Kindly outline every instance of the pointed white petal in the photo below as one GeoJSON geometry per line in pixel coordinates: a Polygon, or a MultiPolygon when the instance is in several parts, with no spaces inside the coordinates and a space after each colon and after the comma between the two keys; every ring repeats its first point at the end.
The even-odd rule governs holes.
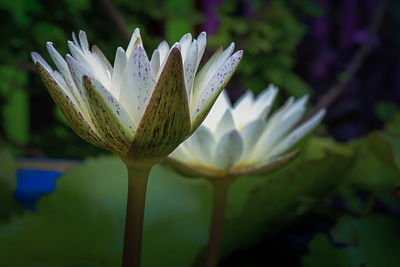
{"type": "Polygon", "coordinates": [[[289,118],[289,117],[296,116],[295,114],[300,112],[305,111],[305,105],[308,99],[308,96],[306,95],[302,97],[294,102],[291,106],[285,113],[282,118],[282,120],[285,120],[289,118]]]}
{"type": "Polygon", "coordinates": [[[134,50],[134,48],[138,45],[143,46],[139,28],[136,28],[133,33],[130,41],[127,48],[126,53],[127,57],[129,58],[134,50]]]}
{"type": "Polygon", "coordinates": [[[110,90],[110,91],[118,100],[120,99],[120,95],[121,81],[122,81],[126,66],[127,62],[127,58],[124,50],[120,47],[118,47],[115,58],[114,65],[114,69],[112,75],[112,84],[110,90]]]}
{"type": "Polygon", "coordinates": [[[294,99],[290,97],[283,106],[276,111],[274,113],[271,117],[267,122],[267,125],[256,145],[255,148],[249,156],[248,160],[252,161],[256,161],[263,157],[265,157],[277,143],[284,133],[284,132],[294,125],[286,125],[282,122],[282,118],[290,107],[292,106],[294,99]]]}
{"type": "Polygon", "coordinates": [[[76,46],[73,42],[68,41],[68,46],[72,56],[81,64],[85,64],[90,66],[90,64],[87,59],[87,58],[80,48],[76,46]]]}
{"type": "Polygon", "coordinates": [[[150,61],[151,69],[154,77],[157,77],[160,67],[160,53],[158,49],[155,49],[153,53],[150,61]]]}
{"type": "Polygon", "coordinates": [[[193,97],[197,100],[199,98],[201,94],[203,94],[206,89],[216,73],[217,73],[226,62],[233,52],[235,46],[233,42],[232,42],[228,48],[219,55],[211,65],[207,66],[208,67],[207,71],[203,74],[198,76],[199,81],[195,83],[196,89],[196,91],[193,97]]]}
{"type": "Polygon", "coordinates": [[[122,105],[127,111],[135,125],[139,125],[139,123],[154,89],[155,83],[151,70],[150,63],[144,49],[141,45],[137,45],[134,49],[127,63],[121,86],[119,99],[122,105]]]}
{"type": "Polygon", "coordinates": [[[79,35],[80,45],[84,53],[85,51],[85,53],[89,52],[89,45],[87,37],[85,32],[81,30],[79,33],[79,35]]]}
{"type": "Polygon", "coordinates": [[[87,68],[83,65],[78,62],[78,61],[68,54],[66,56],[66,60],[71,74],[76,86],[77,87],[79,91],[80,99],[82,99],[83,103],[87,103],[86,98],[86,96],[84,92],[84,88],[82,80],[82,77],[85,75],[92,76],[92,74],[91,70],[87,68]]]}
{"type": "Polygon", "coordinates": [[[192,41],[192,37],[190,33],[187,33],[180,39],[179,44],[180,42],[182,56],[183,62],[185,62],[187,57],[188,52],[190,48],[192,41]]]}
{"type": "Polygon", "coordinates": [[[298,127],[291,133],[271,151],[271,155],[269,156],[273,157],[277,156],[285,152],[298,142],[298,141],[308,133],[314,129],[322,120],[325,115],[326,111],[327,110],[323,109],[318,112],[311,118],[298,127]]]}
{"type": "Polygon", "coordinates": [[[212,132],[206,127],[201,125],[195,132],[186,142],[189,147],[189,150],[193,156],[197,158],[200,162],[207,166],[211,167],[213,166],[212,161],[212,154],[214,150],[215,144],[216,146],[216,141],[212,132]]]}
{"type": "Polygon", "coordinates": [[[36,52],[32,52],[31,55],[31,57],[34,63],[35,66],[37,61],[38,62],[49,72],[52,72],[53,70],[49,64],[41,57],[41,55],[36,52]]]}
{"type": "Polygon", "coordinates": [[[175,159],[188,164],[191,165],[195,165],[200,163],[193,153],[190,152],[187,147],[189,143],[185,142],[184,142],[173,151],[168,157],[175,159]]]}
{"type": "Polygon", "coordinates": [[[220,140],[216,146],[213,155],[213,163],[215,168],[221,170],[227,170],[233,167],[238,162],[242,155],[244,144],[241,136],[236,130],[232,130],[224,135],[220,140]]]}
{"type": "Polygon", "coordinates": [[[105,70],[107,70],[111,75],[113,72],[113,68],[112,66],[106,57],[99,48],[95,45],[93,45],[91,54],[97,61],[100,66],[105,70]]]}
{"type": "Polygon", "coordinates": [[[167,42],[165,41],[163,41],[158,45],[157,50],[159,51],[160,57],[160,67],[165,64],[165,61],[170,50],[170,48],[167,42]]]}
{"type": "Polygon", "coordinates": [[[231,104],[228,95],[225,90],[223,90],[215,102],[206,118],[204,119],[203,124],[209,128],[214,132],[226,110],[231,109],[231,104]]]}
{"type": "Polygon", "coordinates": [[[268,115],[270,111],[278,92],[278,89],[272,85],[269,86],[269,87],[258,95],[253,104],[252,110],[257,118],[258,117],[263,118],[265,119],[268,115]]]}
{"type": "Polygon", "coordinates": [[[265,119],[264,121],[261,117],[245,125],[241,131],[240,132],[241,136],[244,141],[244,150],[243,155],[241,160],[246,160],[247,155],[249,155],[253,149],[266,126],[265,119]]]}
{"type": "Polygon", "coordinates": [[[227,109],[218,124],[216,129],[214,133],[215,134],[217,139],[220,139],[226,132],[230,131],[235,128],[235,125],[234,120],[232,115],[231,110],[227,109]]]}
{"type": "Polygon", "coordinates": [[[253,112],[251,112],[253,103],[254,95],[251,91],[248,91],[240,97],[236,102],[233,108],[233,113],[236,124],[240,127],[256,118],[253,112]]]}
{"type": "Polygon", "coordinates": [[[233,74],[237,67],[243,55],[243,51],[240,50],[230,57],[214,75],[207,87],[200,96],[197,100],[193,99],[196,102],[191,105],[191,114],[192,128],[196,129],[204,119],[215,100],[221,91],[225,86],[233,74]]]}
{"type": "Polygon", "coordinates": [[[198,49],[197,42],[198,41],[194,40],[192,45],[191,46],[186,59],[184,62],[184,66],[185,84],[188,96],[189,95],[191,95],[192,91],[192,87],[195,75],[195,73],[197,58],[198,49]]]}
{"type": "Polygon", "coordinates": [[[197,52],[198,50],[197,57],[197,61],[195,71],[196,74],[199,65],[201,61],[201,59],[204,53],[207,41],[206,36],[206,32],[202,31],[197,38],[197,43],[198,47],[197,52]]]}
{"type": "Polygon", "coordinates": [[[73,43],[77,46],[80,47],[80,45],[75,33],[76,32],[72,32],[73,43]]]}
{"type": "Polygon", "coordinates": [[[47,48],[49,53],[53,60],[56,65],[57,68],[63,77],[69,89],[77,102],[79,106],[83,105],[80,100],[80,95],[79,90],[76,86],[74,81],[69,70],[68,66],[66,62],[56,50],[53,46],[51,42],[47,42],[47,48]]]}
{"type": "MultiPolygon", "coordinates": [[[[213,54],[208,60],[205,64],[196,75],[193,87],[193,91],[194,91],[192,99],[193,98],[197,96],[198,96],[199,92],[200,85],[208,71],[218,58],[223,51],[223,50],[220,46],[220,48],[216,50],[213,54]]],[[[201,60],[201,58],[198,59],[201,60]]]]}

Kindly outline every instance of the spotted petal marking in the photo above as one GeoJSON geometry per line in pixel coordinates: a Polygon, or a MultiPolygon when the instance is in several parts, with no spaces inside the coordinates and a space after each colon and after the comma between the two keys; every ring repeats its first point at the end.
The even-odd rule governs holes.
{"type": "Polygon", "coordinates": [[[211,80],[206,89],[202,94],[191,112],[191,133],[195,131],[202,122],[207,115],[218,96],[226,85],[230,79],[237,67],[242,58],[243,53],[242,49],[230,57],[221,67],[211,80]]]}
{"type": "Polygon", "coordinates": [[[102,85],[94,79],[87,76],[83,76],[83,83],[86,92],[96,128],[105,140],[108,140],[113,145],[115,150],[121,153],[126,153],[128,150],[133,137],[134,126],[127,113],[114,96],[102,85]]]}
{"type": "Polygon", "coordinates": [[[171,51],[168,57],[149,102],[134,136],[134,140],[129,153],[130,158],[143,158],[160,157],[165,156],[172,152],[188,135],[190,127],[190,122],[186,91],[184,83],[184,79],[181,54],[178,48],[174,47],[171,51]]]}
{"type": "Polygon", "coordinates": [[[81,111],[73,98],[73,96],[65,91],[60,87],[55,79],[50,72],[49,72],[38,62],[36,62],[36,67],[41,78],[49,92],[54,101],[61,111],[71,126],[71,127],[80,137],[89,142],[95,145],[108,150],[112,150],[111,146],[99,136],[98,132],[86,117],[81,111]]]}

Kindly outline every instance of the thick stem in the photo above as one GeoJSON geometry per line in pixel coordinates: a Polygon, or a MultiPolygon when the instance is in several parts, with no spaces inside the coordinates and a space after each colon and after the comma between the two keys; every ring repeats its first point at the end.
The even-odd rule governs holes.
{"type": "Polygon", "coordinates": [[[141,250],[143,226],[144,211],[145,205],[146,191],[149,174],[151,167],[145,166],[140,167],[136,166],[127,166],[128,170],[128,194],[126,214],[125,233],[124,239],[123,262],[123,267],[140,267],[141,257],[141,250]]]}
{"type": "Polygon", "coordinates": [[[213,187],[213,206],[211,222],[211,226],[209,234],[209,239],[206,254],[206,258],[205,262],[204,267],[213,267],[217,266],[221,244],[226,206],[229,188],[234,180],[233,178],[227,179],[215,178],[209,179],[209,180],[213,187]]]}

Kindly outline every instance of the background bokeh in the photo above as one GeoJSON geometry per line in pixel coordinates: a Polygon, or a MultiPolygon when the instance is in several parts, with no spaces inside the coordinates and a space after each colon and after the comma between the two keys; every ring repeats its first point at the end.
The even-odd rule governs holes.
{"type": "MultiPolygon", "coordinates": [[[[72,131],[46,90],[30,59],[30,52],[37,51],[51,63],[45,44],[50,40],[62,55],[67,54],[67,43],[73,31],[86,30],[90,44],[96,44],[113,63],[116,46],[126,47],[133,30],[139,26],[148,55],[163,40],[173,43],[189,31],[195,36],[202,31],[207,31],[208,41],[205,59],[219,46],[227,47],[232,40],[244,53],[244,59],[226,89],[234,102],[247,88],[256,94],[272,83],[280,88],[278,104],[282,103],[290,96],[310,95],[310,113],[321,107],[328,108],[323,125],[314,132],[318,137],[310,137],[300,145],[303,150],[301,159],[272,176],[240,180],[232,194],[226,234],[223,266],[276,266],[282,262],[297,266],[395,266],[400,246],[399,213],[400,118],[398,114],[400,99],[400,2],[395,0],[306,0],[300,1],[278,0],[135,0],[64,0],[56,1],[34,0],[0,0],[0,195],[0,252],[0,259],[6,258],[7,266],[28,266],[32,263],[53,266],[117,266],[120,254],[120,229],[123,213],[124,182],[104,175],[115,175],[122,180],[125,172],[101,172],[101,165],[119,171],[118,161],[109,153],[82,140],[72,131]],[[14,201],[18,163],[21,158],[86,160],[84,165],[66,174],[57,185],[56,193],[40,201],[33,214],[14,201]],[[108,219],[88,234],[87,241],[85,233],[99,217],[108,219]],[[66,224],[65,213],[77,220],[66,224]],[[98,243],[95,230],[105,233],[98,243]],[[64,240],[64,247],[56,245],[59,239],[64,240]],[[25,256],[26,261],[19,259],[18,252],[25,256]],[[63,233],[66,226],[72,234],[63,233]],[[47,258],[43,250],[53,254],[47,258]],[[99,184],[93,189],[95,179],[99,184]]],[[[165,196],[172,199],[161,209],[156,200],[164,193],[160,185],[170,188],[165,181],[154,182],[154,191],[158,196],[152,205],[153,215],[148,215],[148,240],[145,258],[149,266],[198,266],[203,252],[208,219],[210,190],[203,182],[188,182],[160,166],[156,171],[177,187],[176,191],[166,191],[165,196]],[[185,248],[186,258],[179,254],[167,255],[160,244],[168,244],[172,238],[177,242],[176,250],[185,248]],[[193,199],[186,205],[179,203],[178,196],[193,199]],[[180,226],[186,231],[176,234],[180,226]],[[193,200],[194,195],[203,200],[193,200]]]]}

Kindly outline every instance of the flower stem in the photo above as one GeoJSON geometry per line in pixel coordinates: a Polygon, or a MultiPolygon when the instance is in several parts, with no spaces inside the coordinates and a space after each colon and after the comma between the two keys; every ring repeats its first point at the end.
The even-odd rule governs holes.
{"type": "Polygon", "coordinates": [[[148,179],[151,168],[147,166],[143,167],[134,166],[134,167],[128,165],[128,194],[126,214],[125,233],[124,239],[123,262],[123,267],[140,267],[141,257],[141,251],[143,227],[144,210],[145,206],[146,191],[148,179]]]}
{"type": "Polygon", "coordinates": [[[213,206],[211,222],[211,226],[209,234],[209,239],[206,254],[206,258],[205,262],[204,267],[213,267],[217,266],[221,244],[222,238],[223,229],[225,212],[228,194],[229,188],[232,183],[235,179],[233,178],[226,179],[222,178],[213,178],[208,180],[212,184],[213,188],[213,206]]]}

